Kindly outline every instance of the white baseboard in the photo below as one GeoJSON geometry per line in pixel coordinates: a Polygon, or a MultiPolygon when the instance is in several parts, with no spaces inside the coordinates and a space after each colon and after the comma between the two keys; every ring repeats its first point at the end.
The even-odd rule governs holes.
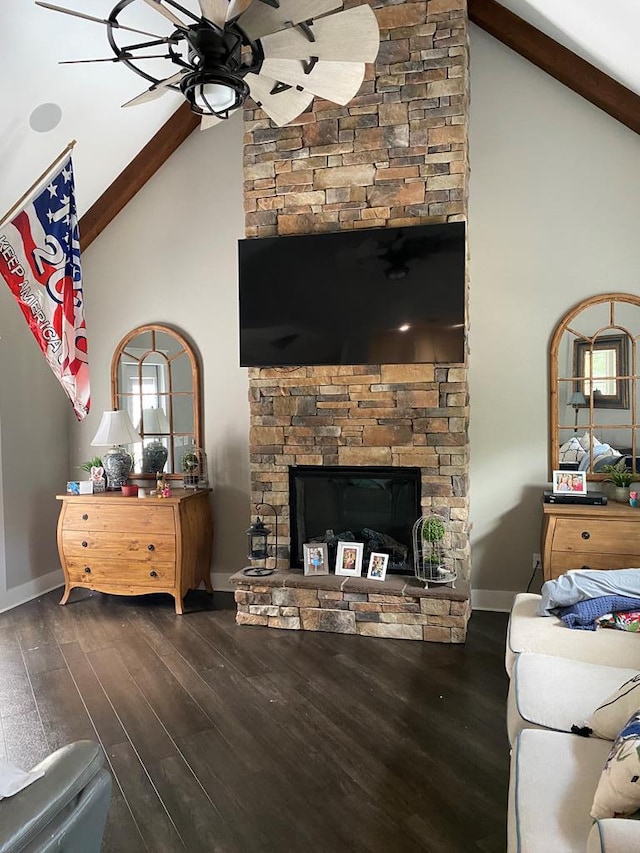
{"type": "Polygon", "coordinates": [[[482,610],[504,612],[510,612],[514,599],[517,594],[515,591],[472,589],[471,592],[471,598],[472,608],[476,610],[482,610]]]}
{"type": "Polygon", "coordinates": [[[13,588],[7,590],[0,594],[0,612],[4,612],[33,599],[51,590],[64,585],[64,578],[62,570],[59,569],[54,571],[13,588]]]}

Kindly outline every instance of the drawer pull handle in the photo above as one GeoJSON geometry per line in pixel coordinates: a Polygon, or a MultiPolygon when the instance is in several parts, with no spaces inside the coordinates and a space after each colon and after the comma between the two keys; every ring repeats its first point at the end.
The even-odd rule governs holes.
{"type": "Polygon", "coordinates": [[[153,578],[157,577],[157,572],[154,570],[153,569],[150,573],[150,577],[154,577],[153,578]]]}
{"type": "Polygon", "coordinates": [[[155,546],[153,544],[149,544],[147,547],[149,551],[153,552],[155,550],[155,546]]]}
{"type": "Polygon", "coordinates": [[[89,517],[87,513],[84,513],[82,516],[82,520],[88,520],[89,517]]]}
{"type": "Polygon", "coordinates": [[[84,572],[87,574],[90,574],[91,572],[91,568],[87,566],[87,567],[84,568],[84,572]]]}
{"type": "Polygon", "coordinates": [[[87,541],[82,541],[82,547],[84,548],[88,547],[88,545],[87,541]]]}
{"type": "Polygon", "coordinates": [[[590,534],[588,531],[584,531],[580,534],[583,539],[587,540],[590,538],[590,534]]]}

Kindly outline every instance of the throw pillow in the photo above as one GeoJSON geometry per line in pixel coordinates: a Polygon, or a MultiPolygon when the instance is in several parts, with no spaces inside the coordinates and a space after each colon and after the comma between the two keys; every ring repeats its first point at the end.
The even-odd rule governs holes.
{"type": "Polygon", "coordinates": [[[627,720],[636,712],[640,711],[640,673],[624,683],[613,694],[603,701],[586,722],[587,726],[598,736],[605,739],[614,740],[627,720]]]}
{"type": "Polygon", "coordinates": [[[586,451],[583,448],[578,438],[576,437],[572,437],[560,447],[560,454],[559,459],[561,463],[573,463],[580,462],[584,456],[586,451]]]}
{"type": "MultiPolygon", "coordinates": [[[[583,436],[579,440],[579,442],[584,451],[589,451],[590,439],[589,433],[585,432],[583,436]]],[[[592,441],[594,453],[597,453],[596,448],[602,444],[594,434],[592,441]]]]}
{"type": "Polygon", "coordinates": [[[595,819],[599,819],[629,815],[640,809],[640,711],[633,714],[615,740],[604,767],[596,791],[590,815],[595,819]]]}

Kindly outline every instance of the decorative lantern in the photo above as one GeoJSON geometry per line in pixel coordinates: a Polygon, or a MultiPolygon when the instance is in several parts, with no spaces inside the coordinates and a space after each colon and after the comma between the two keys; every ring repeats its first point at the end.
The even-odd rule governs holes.
{"type": "Polygon", "coordinates": [[[418,518],[413,527],[413,538],[414,570],[415,576],[427,586],[431,584],[453,584],[457,577],[456,560],[450,553],[450,535],[445,522],[437,513],[418,518]]]}
{"type": "MultiPolygon", "coordinates": [[[[272,531],[266,526],[258,514],[254,523],[245,531],[248,539],[248,550],[247,555],[250,560],[265,560],[265,567],[251,567],[244,569],[244,574],[252,576],[263,576],[272,574],[274,570],[266,567],[266,562],[269,557],[268,542],[268,538],[272,531]]],[[[271,509],[275,519],[275,541],[274,552],[275,562],[277,566],[277,513],[275,509],[272,505],[264,503],[260,503],[256,505],[256,511],[259,512],[260,507],[265,506],[271,509]]]]}

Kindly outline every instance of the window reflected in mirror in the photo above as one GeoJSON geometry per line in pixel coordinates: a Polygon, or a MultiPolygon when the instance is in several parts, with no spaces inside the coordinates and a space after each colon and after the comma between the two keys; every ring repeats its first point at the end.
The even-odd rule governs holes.
{"type": "Polygon", "coordinates": [[[550,384],[551,418],[549,462],[549,475],[554,470],[581,470],[587,472],[589,479],[602,480],[606,475],[606,465],[616,465],[640,473],[640,420],[638,416],[639,380],[637,358],[637,342],[640,335],[640,296],[615,293],[592,297],[574,308],[563,317],[553,334],[550,352],[550,384]]]}
{"type": "Polygon", "coordinates": [[[627,409],[629,405],[628,374],[629,367],[628,354],[628,335],[600,335],[593,339],[575,340],[574,345],[574,375],[582,378],[575,385],[575,391],[586,399],[582,405],[588,405],[588,401],[593,395],[593,407],[598,408],[614,408],[627,409]]]}
{"type": "Polygon", "coordinates": [[[143,441],[130,448],[134,457],[134,476],[154,479],[160,471],[171,477],[182,477],[182,456],[201,446],[200,385],[199,371],[194,350],[182,335],[166,326],[148,325],[133,330],[118,345],[112,363],[112,392],[114,408],[127,410],[143,441]]]}

